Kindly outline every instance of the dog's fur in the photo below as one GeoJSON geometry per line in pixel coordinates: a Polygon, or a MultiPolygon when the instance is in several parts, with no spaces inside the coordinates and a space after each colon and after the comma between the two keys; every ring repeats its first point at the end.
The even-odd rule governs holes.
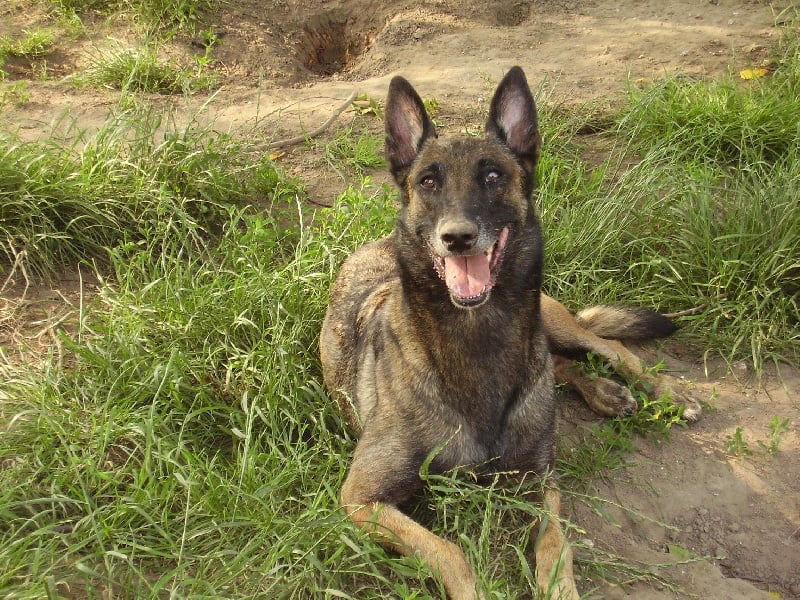
{"type": "Polygon", "coordinates": [[[333,288],[321,335],[321,353],[325,382],[360,437],[342,492],[342,502],[351,519],[387,546],[405,554],[416,553],[439,574],[450,598],[456,600],[480,598],[474,573],[461,550],[403,514],[398,507],[421,487],[419,469],[428,457],[435,472],[466,465],[479,470],[531,472],[546,478],[544,502],[550,514],[536,548],[537,586],[557,598],[579,598],[572,573],[572,557],[558,520],[560,497],[552,481],[556,438],[554,373],[571,382],[601,414],[629,413],[636,405],[626,388],[608,379],[586,377],[559,358],[554,371],[551,349],[568,357],[589,351],[605,357],[624,374],[638,374],[659,393],[673,387],[666,378],[643,374],[640,360],[612,337],[648,338],[664,334],[670,321],[650,311],[596,307],[577,320],[560,303],[542,294],[542,237],[532,201],[536,166],[541,144],[534,101],[521,68],[511,69],[495,91],[484,137],[440,140],[417,92],[400,76],[391,81],[386,108],[386,144],[390,169],[401,191],[402,210],[393,235],[360,248],[345,262],[333,288]]]}

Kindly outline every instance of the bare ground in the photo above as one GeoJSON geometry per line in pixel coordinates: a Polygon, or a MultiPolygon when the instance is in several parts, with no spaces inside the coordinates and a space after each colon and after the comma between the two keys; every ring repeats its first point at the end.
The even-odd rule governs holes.
{"type": "MultiPolygon", "coordinates": [[[[259,130],[267,141],[315,128],[354,90],[381,99],[392,75],[403,73],[426,98],[436,98],[442,106],[445,129],[474,124],[504,71],[513,64],[522,65],[542,95],[554,90],[560,102],[601,110],[622,102],[627,81],[637,86],[672,72],[703,77],[766,62],[780,32],[782,5],[752,0],[623,0],[616,2],[557,0],[448,0],[385,2],[366,0],[230,0],[211,21],[220,40],[213,53],[223,82],[207,109],[219,128],[248,136],[259,130]]],[[[800,374],[787,367],[769,369],[759,386],[753,382],[751,366],[704,363],[674,342],[663,353],[669,367],[681,373],[711,405],[699,423],[673,433],[667,444],[640,439],[626,468],[597,476],[594,494],[614,501],[600,512],[585,502],[573,502],[571,519],[585,530],[579,540],[641,564],[661,578],[616,586],[601,580],[585,581],[582,589],[596,588],[606,598],[800,598],[800,402],[800,374]],[[776,416],[790,421],[776,454],[766,453],[757,442],[770,442],[770,423],[776,416]],[[752,455],[734,457],[726,443],[739,426],[752,455]]],[[[74,40],[63,39],[47,58],[47,78],[25,59],[8,61],[9,82],[25,79],[30,101],[2,108],[0,124],[29,138],[49,134],[53,123],[67,110],[79,127],[91,128],[102,122],[117,100],[117,92],[75,89],[61,78],[86,68],[91,52],[108,44],[109,35],[133,44],[129,22],[112,18],[87,24],[87,33],[74,40]]],[[[67,322],[96,283],[70,275],[55,284],[26,286],[20,272],[0,293],[0,343],[15,355],[40,352],[54,342],[53,324],[67,322]]],[[[325,205],[349,183],[330,170],[318,153],[301,150],[282,157],[286,168],[308,182],[312,201],[325,205]]],[[[12,35],[48,22],[48,15],[29,0],[12,0],[0,7],[0,35],[12,35]]],[[[568,435],[597,420],[578,401],[567,401],[561,413],[562,428],[568,435]]],[[[200,53],[196,40],[177,38],[165,50],[186,60],[200,53]]],[[[155,105],[179,104],[186,101],[153,96],[155,105]]],[[[200,94],[187,101],[193,109],[209,100],[200,94]]]]}

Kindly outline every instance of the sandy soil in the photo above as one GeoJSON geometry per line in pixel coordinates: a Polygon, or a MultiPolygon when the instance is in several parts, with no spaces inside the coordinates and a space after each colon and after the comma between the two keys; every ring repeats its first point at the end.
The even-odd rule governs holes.
{"type": "MultiPolygon", "coordinates": [[[[540,95],[554,89],[559,101],[574,105],[589,102],[595,111],[623,102],[627,80],[638,86],[670,72],[702,77],[765,62],[780,33],[782,5],[750,0],[623,0],[616,2],[557,0],[443,0],[387,2],[368,0],[232,0],[224,4],[213,25],[220,40],[213,53],[223,82],[208,108],[218,128],[249,135],[256,129],[269,141],[318,126],[354,90],[382,100],[391,75],[403,73],[425,97],[438,99],[445,119],[456,130],[484,111],[494,85],[510,65],[522,64],[540,95]]],[[[668,365],[683,374],[712,405],[699,423],[673,433],[668,444],[639,440],[627,468],[598,477],[595,493],[617,504],[605,507],[602,516],[585,503],[574,502],[571,516],[585,531],[582,541],[640,563],[671,583],[645,582],[614,586],[602,581],[586,582],[585,589],[597,586],[603,598],[800,598],[800,402],[800,374],[788,368],[769,371],[761,386],[751,385],[749,365],[703,369],[675,345],[666,347],[668,365]],[[762,451],[757,441],[770,441],[770,421],[777,416],[790,422],[775,456],[762,451]],[[740,426],[753,456],[731,457],[724,442],[740,426]]],[[[79,127],[90,128],[101,123],[118,98],[114,91],[76,90],[61,78],[85,68],[91,51],[108,43],[109,36],[133,44],[126,22],[112,19],[88,23],[86,34],[75,40],[62,40],[47,58],[48,77],[42,80],[25,60],[8,61],[8,83],[24,79],[31,97],[27,104],[3,107],[0,125],[29,137],[49,134],[53,122],[67,110],[79,127]]],[[[49,286],[8,285],[0,295],[0,345],[47,346],[53,322],[67,320],[94,284],[70,276],[49,286]]],[[[286,168],[308,181],[313,201],[325,205],[347,184],[311,152],[297,151],[283,158],[286,168]]],[[[47,15],[26,0],[13,0],[0,8],[0,35],[13,35],[47,21],[47,15]]],[[[597,420],[579,402],[567,401],[562,411],[563,429],[572,432],[597,420]]],[[[165,50],[186,60],[200,53],[195,39],[176,39],[165,50]]],[[[149,100],[158,105],[189,103],[191,109],[209,100],[206,95],[188,99],[153,97],[149,100]]]]}

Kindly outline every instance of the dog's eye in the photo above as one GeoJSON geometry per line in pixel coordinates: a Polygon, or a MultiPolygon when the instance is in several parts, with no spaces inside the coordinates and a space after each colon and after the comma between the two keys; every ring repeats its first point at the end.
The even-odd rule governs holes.
{"type": "Polygon", "coordinates": [[[431,175],[426,175],[420,180],[419,185],[426,189],[436,189],[436,179],[431,175]]]}
{"type": "Polygon", "coordinates": [[[499,182],[502,177],[502,173],[497,170],[490,170],[484,175],[484,180],[486,184],[495,184],[499,182]]]}

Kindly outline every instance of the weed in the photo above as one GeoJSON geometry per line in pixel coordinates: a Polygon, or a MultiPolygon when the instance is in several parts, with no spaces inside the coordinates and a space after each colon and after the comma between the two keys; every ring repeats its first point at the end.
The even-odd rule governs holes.
{"type": "Polygon", "coordinates": [[[441,126],[441,122],[436,118],[439,111],[440,107],[438,100],[434,98],[430,98],[423,101],[425,108],[434,124],[437,127],[441,126]]]}
{"type": "Polygon", "coordinates": [[[759,440],[757,442],[759,446],[766,452],[771,455],[775,455],[779,450],[779,446],[781,442],[782,436],[781,434],[790,430],[788,418],[780,419],[776,414],[769,424],[770,428],[770,439],[766,442],[759,440]]]}
{"type": "MultiPolygon", "coordinates": [[[[783,433],[790,430],[789,422],[788,418],[781,419],[777,415],[769,422],[770,432],[770,437],[768,441],[756,440],[759,447],[765,452],[770,455],[774,455],[778,453],[783,433]]],[[[751,456],[754,454],[745,440],[743,434],[743,429],[738,426],[733,434],[726,436],[725,447],[728,454],[738,457],[747,456],[751,456]]]]}
{"type": "Polygon", "coordinates": [[[383,118],[383,109],[380,101],[366,94],[359,94],[352,104],[353,108],[358,115],[363,116],[373,116],[379,118],[383,118]]]}
{"type": "Polygon", "coordinates": [[[592,379],[599,377],[616,377],[615,372],[610,363],[601,356],[595,354],[591,352],[583,359],[575,362],[573,368],[579,369],[583,374],[592,379]]]}
{"type": "Polygon", "coordinates": [[[753,453],[743,436],[743,431],[741,427],[737,427],[734,433],[731,435],[726,436],[725,446],[726,450],[730,455],[739,457],[752,455],[753,453]]]}
{"type": "Polygon", "coordinates": [[[423,101],[426,110],[431,117],[435,118],[439,110],[440,106],[438,100],[434,98],[428,98],[423,101]]]}
{"type": "Polygon", "coordinates": [[[201,31],[201,38],[204,51],[203,55],[194,57],[196,66],[195,77],[202,79],[209,79],[205,87],[210,88],[216,86],[216,81],[212,85],[207,70],[213,61],[211,54],[213,47],[218,43],[219,39],[213,27],[211,26],[205,30],[201,31]]]}

